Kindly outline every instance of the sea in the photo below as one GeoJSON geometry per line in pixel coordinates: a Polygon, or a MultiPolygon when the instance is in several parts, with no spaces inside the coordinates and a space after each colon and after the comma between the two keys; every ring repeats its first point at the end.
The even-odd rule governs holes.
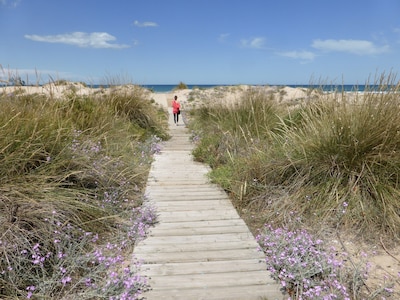
{"type": "MultiPolygon", "coordinates": [[[[340,92],[363,92],[367,90],[370,91],[382,91],[382,87],[378,85],[349,85],[351,84],[343,85],[318,85],[296,84],[275,84],[267,86],[285,86],[296,88],[300,88],[321,89],[327,92],[335,91],[340,92]]],[[[141,86],[150,90],[157,93],[167,93],[172,92],[178,86],[176,85],[149,84],[148,84],[149,85],[141,85],[141,86]]],[[[187,89],[196,89],[194,88],[203,89],[208,89],[216,87],[225,86],[234,86],[236,85],[218,84],[187,84],[187,89]]],[[[250,85],[255,87],[260,86],[265,86],[267,85],[250,85]]]]}
{"type": "MultiPolygon", "coordinates": [[[[353,85],[349,84],[337,85],[323,85],[301,84],[274,84],[258,85],[246,84],[254,87],[275,86],[282,87],[286,86],[296,88],[302,88],[317,89],[322,90],[326,92],[330,92],[334,91],[339,92],[363,92],[367,91],[374,92],[382,92],[389,91],[394,87],[386,86],[384,90],[381,85],[353,85]]],[[[177,85],[165,84],[150,84],[140,85],[139,85],[156,93],[166,93],[173,92],[177,87],[177,85]]],[[[208,89],[216,87],[227,86],[238,86],[238,84],[186,84],[188,89],[208,89]]],[[[95,88],[105,87],[105,88],[109,87],[108,85],[94,84],[88,84],[88,87],[95,88]]],[[[0,84],[0,87],[5,87],[5,85],[0,84]]]]}

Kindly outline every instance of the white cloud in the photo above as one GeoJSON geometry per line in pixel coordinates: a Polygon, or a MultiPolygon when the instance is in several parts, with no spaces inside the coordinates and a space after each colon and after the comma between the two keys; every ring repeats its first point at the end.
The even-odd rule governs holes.
{"type": "Polygon", "coordinates": [[[116,40],[116,38],[108,33],[102,32],[84,33],[86,32],[73,32],[73,33],[54,35],[41,36],[39,35],[25,35],[25,38],[35,41],[42,42],[67,44],[85,48],[110,48],[117,49],[130,47],[127,45],[119,44],[115,44],[109,43],[116,40]]]}
{"type": "Polygon", "coordinates": [[[346,52],[359,55],[371,55],[385,53],[389,51],[389,46],[385,45],[380,47],[369,41],[363,40],[340,40],[329,39],[325,40],[313,40],[312,47],[319,50],[326,51],[346,52]]]}
{"type": "Polygon", "coordinates": [[[299,59],[305,61],[313,61],[316,55],[312,52],[308,51],[286,51],[288,52],[283,52],[279,53],[279,55],[295,59],[299,59]]]}
{"type": "Polygon", "coordinates": [[[225,42],[226,40],[230,35],[229,33],[223,33],[225,34],[220,34],[218,38],[218,41],[221,42],[225,42]]]}
{"type": "Polygon", "coordinates": [[[256,38],[248,39],[242,39],[241,41],[241,45],[244,47],[250,48],[259,49],[263,48],[265,44],[265,39],[262,37],[254,37],[256,38]]]}
{"type": "Polygon", "coordinates": [[[135,19],[134,24],[135,26],[140,27],[157,27],[158,25],[157,23],[153,22],[140,22],[136,20],[135,19]]]}
{"type": "Polygon", "coordinates": [[[19,4],[21,0],[0,0],[0,5],[12,7],[17,7],[19,4]]]}

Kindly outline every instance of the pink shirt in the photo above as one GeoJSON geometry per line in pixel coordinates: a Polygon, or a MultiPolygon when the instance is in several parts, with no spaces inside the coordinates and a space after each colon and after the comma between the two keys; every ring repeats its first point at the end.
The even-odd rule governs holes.
{"type": "Polygon", "coordinates": [[[173,112],[174,114],[178,113],[178,112],[180,109],[180,103],[174,100],[172,102],[172,106],[173,112]]]}

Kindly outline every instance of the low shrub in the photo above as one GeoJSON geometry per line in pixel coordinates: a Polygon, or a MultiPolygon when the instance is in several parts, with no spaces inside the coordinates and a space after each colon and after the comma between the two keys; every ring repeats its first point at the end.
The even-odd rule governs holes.
{"type": "Polygon", "coordinates": [[[379,295],[384,299],[392,297],[394,280],[385,280],[381,286],[374,290],[370,289],[365,283],[369,276],[370,264],[365,253],[361,253],[362,258],[355,263],[344,250],[339,250],[325,241],[316,238],[304,229],[296,229],[292,230],[280,227],[276,228],[266,224],[259,232],[256,238],[260,246],[260,250],[265,254],[265,263],[273,278],[277,280],[292,300],[325,300],[374,299],[379,295]]]}
{"type": "Polygon", "coordinates": [[[266,266],[276,280],[280,282],[285,291],[289,294],[290,299],[311,299],[315,300],[320,299],[328,300],[339,299],[350,299],[346,284],[347,278],[342,278],[344,266],[343,261],[335,249],[325,250],[322,240],[316,240],[307,232],[303,230],[296,230],[292,231],[282,228],[275,229],[271,226],[267,225],[257,237],[261,249],[265,255],[266,266]]]}
{"type": "Polygon", "coordinates": [[[167,138],[165,129],[166,115],[144,98],[128,95],[118,101],[132,104],[133,98],[140,102],[149,119],[147,123],[129,115],[120,107],[113,106],[111,101],[100,96],[83,96],[71,95],[65,99],[57,99],[25,94],[21,95],[1,95],[0,100],[3,109],[0,113],[0,175],[0,294],[2,299],[30,298],[35,299],[94,299],[98,298],[121,299],[138,299],[140,294],[148,288],[146,279],[139,274],[140,264],[130,254],[136,242],[144,237],[148,227],[157,220],[154,208],[142,206],[144,202],[143,191],[153,154],[159,150],[160,137],[154,135],[155,131],[167,138]]]}
{"type": "Polygon", "coordinates": [[[179,90],[188,89],[187,85],[185,83],[181,82],[173,89],[175,90],[179,90]]]}

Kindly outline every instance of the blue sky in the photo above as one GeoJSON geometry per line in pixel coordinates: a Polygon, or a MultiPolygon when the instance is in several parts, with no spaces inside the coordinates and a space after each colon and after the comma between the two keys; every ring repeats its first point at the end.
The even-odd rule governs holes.
{"type": "Polygon", "coordinates": [[[31,83],[48,81],[52,79],[64,79],[95,84],[112,80],[140,84],[177,84],[181,81],[188,84],[307,84],[312,83],[361,84],[372,81],[383,73],[393,73],[397,76],[400,66],[400,0],[204,0],[200,1],[188,0],[67,0],[0,0],[0,80],[16,74],[31,83]]]}

